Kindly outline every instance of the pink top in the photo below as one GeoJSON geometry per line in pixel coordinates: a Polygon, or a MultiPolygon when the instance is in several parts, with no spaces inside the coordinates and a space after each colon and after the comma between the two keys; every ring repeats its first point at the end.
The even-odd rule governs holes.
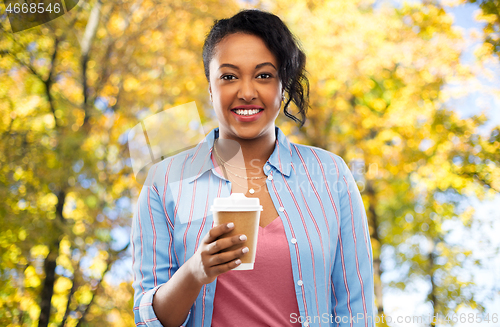
{"type": "Polygon", "coordinates": [[[292,312],[296,313],[295,317],[299,315],[299,311],[294,286],[289,249],[281,219],[278,217],[264,228],[259,226],[256,258],[253,270],[231,271],[220,275],[217,280],[212,321],[212,327],[226,326],[298,326],[290,322],[292,312]]]}
{"type": "MultiPolygon", "coordinates": [[[[265,227],[259,226],[256,258],[253,270],[239,271],[230,271],[220,275],[217,280],[212,321],[212,327],[240,326],[243,322],[247,326],[297,326],[301,323],[294,324],[290,322],[292,312],[296,313],[295,317],[299,315],[299,310],[294,286],[289,248],[282,222],[279,216],[265,227]]],[[[212,154],[212,160],[217,171],[222,174],[212,154]]]]}

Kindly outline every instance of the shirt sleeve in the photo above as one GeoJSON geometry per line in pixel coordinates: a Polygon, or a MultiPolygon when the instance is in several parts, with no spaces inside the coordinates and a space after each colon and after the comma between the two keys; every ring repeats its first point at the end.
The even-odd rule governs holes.
{"type": "Polygon", "coordinates": [[[365,209],[356,183],[349,169],[342,159],[340,179],[337,183],[337,189],[339,201],[339,221],[340,221],[335,259],[332,271],[332,313],[335,318],[334,326],[365,327],[374,327],[374,307],[374,295],[373,272],[372,252],[365,209]]]}
{"type": "MultiPolygon", "coordinates": [[[[173,226],[162,201],[165,195],[154,184],[150,186],[143,186],[139,196],[136,209],[134,213],[131,234],[131,239],[133,258],[134,317],[136,326],[146,326],[153,327],[162,326],[153,309],[153,298],[158,288],[168,281],[178,268],[173,251],[173,226]]],[[[182,326],[186,325],[192,311],[190,311],[182,326]]]]}

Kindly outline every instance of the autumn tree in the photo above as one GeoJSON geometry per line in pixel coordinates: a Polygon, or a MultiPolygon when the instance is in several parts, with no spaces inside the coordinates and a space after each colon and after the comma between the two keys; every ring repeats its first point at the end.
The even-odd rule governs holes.
{"type": "Polygon", "coordinates": [[[478,4],[481,10],[481,13],[479,17],[480,20],[484,20],[486,24],[483,29],[484,35],[484,40],[485,44],[490,52],[495,53],[498,57],[500,53],[500,1],[496,0],[465,0],[466,2],[474,4],[478,4]]]}
{"type": "Polygon", "coordinates": [[[132,171],[127,145],[127,131],[146,116],[195,99],[202,105],[208,102],[201,59],[201,48],[205,33],[213,22],[215,14],[224,15],[238,7],[228,1],[223,10],[213,5],[219,2],[192,1],[188,4],[144,1],[125,1],[106,3],[94,1],[84,3],[65,15],[47,24],[14,34],[5,15],[1,16],[0,45],[0,133],[0,193],[3,200],[0,206],[1,223],[0,234],[1,259],[0,270],[0,324],[6,326],[39,325],[80,326],[133,325],[131,275],[121,276],[122,281],[111,278],[120,274],[112,268],[130,257],[127,243],[120,243],[120,235],[128,237],[132,205],[140,187],[132,171]]]}
{"type": "Polygon", "coordinates": [[[48,326],[50,322],[57,322],[64,326],[67,321],[84,322],[95,295],[102,286],[103,277],[113,263],[124,255],[125,248],[113,249],[111,233],[113,227],[124,223],[124,214],[112,215],[120,198],[128,193],[129,180],[119,172],[118,150],[107,131],[110,119],[102,114],[99,118],[83,99],[82,90],[88,86],[81,76],[86,73],[79,68],[88,60],[86,47],[93,43],[97,24],[87,23],[88,13],[79,9],[61,20],[17,34],[11,33],[4,15],[2,19],[0,67],[2,71],[0,105],[2,113],[1,164],[2,202],[2,262],[1,267],[2,293],[0,322],[4,325],[23,325],[38,322],[38,326],[48,326]],[[81,39],[83,50],[68,26],[84,26],[87,32],[81,39]]]}
{"type": "Polygon", "coordinates": [[[202,42],[214,19],[232,16],[241,6],[265,8],[279,15],[299,37],[307,54],[311,86],[311,107],[307,124],[299,131],[293,123],[280,117],[278,124],[292,140],[319,146],[341,155],[349,162],[361,189],[366,206],[374,252],[377,306],[383,314],[383,287],[410,289],[415,278],[430,284],[429,299],[437,313],[458,308],[453,301],[475,306],[474,284],[458,279],[460,265],[473,258],[466,248],[450,244],[445,226],[449,221],[467,228],[474,222],[471,209],[459,205],[470,192],[482,196],[499,192],[499,129],[486,138],[477,133],[485,117],[459,118],[446,107],[441,87],[452,78],[468,78],[472,74],[460,61],[462,35],[451,27],[451,19],[439,5],[428,2],[395,8],[383,6],[374,8],[372,1],[264,1],[250,4],[227,1],[140,1],[86,2],[52,22],[13,35],[5,15],[0,17],[0,54],[0,210],[0,325],[78,326],[133,325],[131,275],[118,277],[130,258],[126,243],[120,242],[120,235],[127,235],[134,201],[140,188],[133,175],[127,147],[127,131],[148,116],[177,105],[196,100],[206,132],[216,124],[209,104],[201,57],[202,42]],[[381,250],[393,249],[393,259],[404,268],[403,278],[383,286],[381,250]]]}
{"type": "Polygon", "coordinates": [[[311,85],[311,107],[305,127],[300,131],[284,120],[283,124],[289,133],[297,133],[297,140],[331,150],[345,158],[358,181],[366,207],[374,253],[375,289],[378,312],[384,314],[383,287],[411,290],[413,286],[422,283],[429,285],[428,301],[436,314],[445,315],[457,311],[460,306],[481,307],[475,296],[478,289],[462,267],[475,264],[471,249],[449,241],[447,226],[458,226],[472,232],[473,209],[465,204],[469,196],[490,196],[500,191],[495,180],[499,172],[498,129],[485,139],[478,130],[486,121],[484,115],[461,119],[447,106],[442,87],[450,80],[465,80],[473,76],[473,70],[459,62],[463,47],[462,35],[452,25],[452,18],[436,3],[406,4],[397,8],[382,5],[374,8],[371,1],[296,2],[292,4],[277,1],[271,10],[281,13],[302,41],[307,54],[311,85]],[[385,248],[397,265],[401,278],[385,285],[381,281],[384,264],[380,255],[385,248]]]}

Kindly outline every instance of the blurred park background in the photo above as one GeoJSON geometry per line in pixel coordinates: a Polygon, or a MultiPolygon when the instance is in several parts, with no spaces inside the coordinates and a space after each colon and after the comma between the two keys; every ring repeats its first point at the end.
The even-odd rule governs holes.
{"type": "MultiPolygon", "coordinates": [[[[214,19],[229,17],[242,8],[261,8],[279,15],[299,38],[306,53],[311,90],[311,102],[307,124],[300,130],[281,114],[277,123],[293,141],[321,147],[341,155],[351,168],[361,190],[368,218],[374,254],[376,304],[379,315],[434,315],[473,314],[473,321],[438,321],[436,325],[477,326],[475,313],[488,320],[486,326],[500,326],[500,289],[500,11],[499,0],[463,1],[286,0],[262,1],[139,0],[81,1],[72,11],[46,24],[13,34],[2,3],[0,13],[0,326],[133,326],[131,256],[129,237],[132,213],[141,186],[134,177],[127,145],[127,131],[147,117],[175,106],[196,101],[205,133],[218,125],[210,105],[201,57],[202,42],[214,19]]],[[[388,325],[423,326],[429,323],[392,324],[388,325]]]]}

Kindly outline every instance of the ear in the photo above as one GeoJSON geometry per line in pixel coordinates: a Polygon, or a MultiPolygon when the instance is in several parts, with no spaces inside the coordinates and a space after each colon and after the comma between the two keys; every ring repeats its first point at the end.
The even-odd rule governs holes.
{"type": "Polygon", "coordinates": [[[209,83],[208,91],[210,96],[210,100],[212,101],[212,96],[211,87],[209,83]]]}

